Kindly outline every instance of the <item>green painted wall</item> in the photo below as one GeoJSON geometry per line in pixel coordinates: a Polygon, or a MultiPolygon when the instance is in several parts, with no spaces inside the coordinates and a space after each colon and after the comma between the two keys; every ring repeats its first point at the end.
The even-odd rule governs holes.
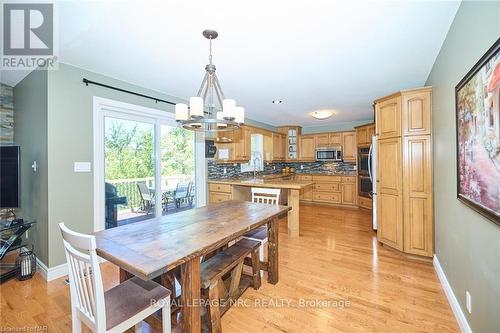
{"type": "Polygon", "coordinates": [[[456,199],[456,165],[455,106],[454,89],[457,84],[495,41],[500,35],[500,2],[467,2],[462,2],[426,83],[433,86],[434,183],[435,213],[435,232],[436,254],[473,331],[479,333],[500,332],[500,227],[476,213],[456,199]],[[472,294],[472,315],[467,312],[465,304],[465,293],[467,289],[472,294]]]}
{"type": "Polygon", "coordinates": [[[47,199],[48,183],[47,171],[48,167],[47,117],[47,71],[34,71],[14,87],[15,105],[14,142],[21,146],[21,204],[19,216],[28,219],[37,219],[37,225],[28,233],[33,241],[36,254],[41,261],[47,264],[49,256],[48,241],[49,224],[47,199]],[[31,166],[35,160],[39,169],[35,173],[31,166]]]}

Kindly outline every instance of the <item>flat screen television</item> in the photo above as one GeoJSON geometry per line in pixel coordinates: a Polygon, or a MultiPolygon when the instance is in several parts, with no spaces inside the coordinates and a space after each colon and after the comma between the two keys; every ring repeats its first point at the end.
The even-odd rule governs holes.
{"type": "Polygon", "coordinates": [[[5,145],[0,147],[0,208],[19,208],[20,178],[20,147],[15,145],[5,145]]]}

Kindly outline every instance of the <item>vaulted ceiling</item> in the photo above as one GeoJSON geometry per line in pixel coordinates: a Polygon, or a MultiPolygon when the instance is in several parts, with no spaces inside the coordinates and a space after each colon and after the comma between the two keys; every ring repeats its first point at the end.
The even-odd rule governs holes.
{"type": "MultiPolygon", "coordinates": [[[[275,1],[236,1],[232,0],[208,1],[154,1],[58,2],[59,59],[64,62],[161,92],[184,98],[195,95],[204,74],[204,67],[207,62],[208,42],[200,33],[207,28],[219,31],[219,38],[214,41],[214,62],[226,96],[237,100],[238,104],[245,106],[248,117],[274,125],[295,124],[310,126],[369,119],[373,117],[371,104],[374,99],[400,89],[420,86],[424,84],[460,3],[456,1],[275,1]],[[331,109],[336,112],[332,118],[322,121],[314,120],[308,113],[320,109],[331,109]],[[274,105],[271,100],[282,100],[284,104],[274,105]]],[[[14,85],[23,77],[24,73],[2,73],[2,82],[14,85]]]]}

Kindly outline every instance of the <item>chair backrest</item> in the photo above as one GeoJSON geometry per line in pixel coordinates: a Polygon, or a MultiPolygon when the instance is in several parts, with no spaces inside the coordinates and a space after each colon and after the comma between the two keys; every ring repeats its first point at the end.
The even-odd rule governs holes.
{"type": "Polygon", "coordinates": [[[183,182],[179,182],[177,185],[175,193],[175,198],[178,199],[186,198],[188,195],[190,183],[183,182]]]}
{"type": "Polygon", "coordinates": [[[150,191],[145,182],[138,182],[137,185],[139,191],[142,199],[146,201],[152,201],[152,199],[150,191]]]}
{"type": "Polygon", "coordinates": [[[96,251],[96,241],[94,236],[77,233],[67,228],[63,223],[59,224],[62,235],[68,265],[70,286],[72,310],[77,312],[75,315],[94,331],[103,332],[106,330],[106,322],[104,292],[98,258],[96,251]],[[89,252],[88,254],[80,251],[79,249],[89,252]]]}
{"type": "Polygon", "coordinates": [[[261,188],[253,188],[252,186],[251,190],[252,196],[252,202],[259,203],[278,205],[279,203],[280,193],[281,189],[261,188]]]}

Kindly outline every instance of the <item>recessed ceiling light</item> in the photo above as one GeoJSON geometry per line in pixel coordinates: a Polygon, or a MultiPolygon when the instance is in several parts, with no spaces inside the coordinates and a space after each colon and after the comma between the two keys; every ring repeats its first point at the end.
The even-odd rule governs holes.
{"type": "Polygon", "coordinates": [[[330,118],[333,114],[333,111],[329,110],[319,110],[311,113],[311,116],[319,120],[322,120],[330,118]]]}
{"type": "Polygon", "coordinates": [[[281,104],[284,102],[281,100],[274,100],[273,99],[272,104],[281,104]]]}

